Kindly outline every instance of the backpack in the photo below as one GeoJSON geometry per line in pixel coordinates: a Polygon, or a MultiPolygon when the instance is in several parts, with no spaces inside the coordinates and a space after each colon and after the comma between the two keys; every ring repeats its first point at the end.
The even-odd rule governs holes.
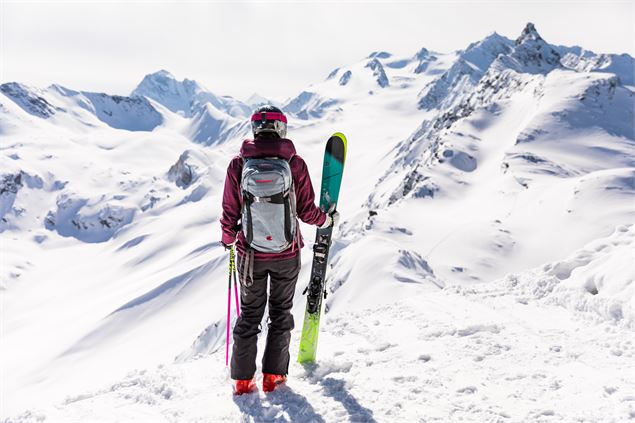
{"type": "Polygon", "coordinates": [[[280,158],[244,158],[241,182],[241,190],[243,199],[242,220],[242,229],[248,245],[259,252],[274,253],[282,252],[292,245],[296,232],[296,200],[291,169],[288,161],[280,158]]]}

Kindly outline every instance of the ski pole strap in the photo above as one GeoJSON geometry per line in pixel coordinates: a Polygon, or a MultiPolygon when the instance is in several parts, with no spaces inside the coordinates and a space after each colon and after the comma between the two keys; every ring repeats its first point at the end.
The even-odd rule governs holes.
{"type": "Polygon", "coordinates": [[[253,283],[253,274],[254,250],[250,248],[247,248],[245,255],[243,259],[241,277],[241,285],[246,287],[250,287],[253,283]]]}

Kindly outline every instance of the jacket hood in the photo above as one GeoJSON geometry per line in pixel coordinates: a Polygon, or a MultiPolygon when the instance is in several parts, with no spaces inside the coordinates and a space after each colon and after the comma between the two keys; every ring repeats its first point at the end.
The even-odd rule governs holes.
{"type": "Polygon", "coordinates": [[[287,160],[291,160],[296,154],[296,150],[292,141],[286,138],[270,137],[259,137],[254,140],[244,140],[240,150],[240,156],[244,158],[278,157],[287,160]]]}

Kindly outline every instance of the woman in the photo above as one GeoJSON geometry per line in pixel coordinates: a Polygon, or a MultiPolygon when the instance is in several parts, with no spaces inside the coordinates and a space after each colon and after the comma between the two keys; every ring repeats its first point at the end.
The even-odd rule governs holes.
{"type": "Polygon", "coordinates": [[[252,114],[251,123],[254,140],[244,140],[239,154],[229,162],[224,189],[221,220],[223,245],[228,249],[236,245],[238,256],[238,266],[241,283],[241,313],[233,332],[234,344],[231,365],[231,377],[235,380],[234,393],[238,395],[256,390],[255,374],[256,368],[257,340],[267,300],[269,305],[269,327],[262,363],[263,391],[270,392],[278,385],[286,381],[289,363],[289,343],[294,321],[291,311],[296,283],[300,269],[300,253],[303,243],[296,217],[306,223],[326,228],[337,222],[338,213],[327,214],[314,204],[315,197],[306,163],[296,152],[293,142],[286,138],[287,119],[280,109],[267,105],[259,108],[252,114]],[[267,280],[270,292],[267,299],[267,280]]]}

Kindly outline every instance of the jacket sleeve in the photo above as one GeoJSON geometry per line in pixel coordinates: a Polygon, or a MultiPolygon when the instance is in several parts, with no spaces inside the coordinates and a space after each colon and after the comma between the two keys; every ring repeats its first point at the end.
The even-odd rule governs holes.
{"type": "Polygon", "coordinates": [[[305,161],[297,155],[293,157],[294,179],[296,198],[296,209],[298,217],[305,223],[313,225],[322,225],[326,219],[326,213],[315,205],[315,195],[309,173],[305,161]]]}
{"type": "Polygon", "coordinates": [[[222,232],[222,242],[226,244],[231,244],[236,240],[239,220],[241,219],[242,201],[240,190],[240,183],[242,164],[242,159],[237,155],[230,163],[228,167],[225,182],[222,203],[222,213],[220,221],[222,232]]]}

